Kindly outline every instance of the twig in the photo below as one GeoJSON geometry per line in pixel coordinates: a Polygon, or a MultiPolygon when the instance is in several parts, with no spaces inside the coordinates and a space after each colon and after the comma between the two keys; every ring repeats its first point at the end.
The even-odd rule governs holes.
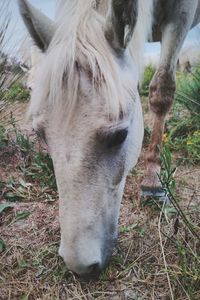
{"type": "Polygon", "coordinates": [[[164,248],[163,247],[163,243],[161,231],[161,221],[163,213],[163,209],[165,205],[165,201],[163,204],[162,210],[161,210],[159,219],[158,224],[158,228],[160,243],[163,259],[166,271],[166,274],[167,278],[170,291],[171,297],[172,300],[174,300],[174,299],[171,283],[167,268],[167,264],[165,256],[164,248]]]}

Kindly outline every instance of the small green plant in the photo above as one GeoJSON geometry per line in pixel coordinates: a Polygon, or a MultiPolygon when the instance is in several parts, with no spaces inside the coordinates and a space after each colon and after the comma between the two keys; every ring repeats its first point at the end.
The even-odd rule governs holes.
{"type": "Polygon", "coordinates": [[[4,241],[2,241],[4,240],[0,238],[0,254],[4,251],[6,250],[6,245],[4,241]]]}
{"type": "Polygon", "coordinates": [[[20,131],[16,131],[16,142],[19,147],[21,152],[25,155],[28,155],[33,152],[34,148],[34,142],[30,140],[30,138],[26,135],[22,134],[20,131]]]}
{"type": "Polygon", "coordinates": [[[200,67],[197,67],[192,73],[186,74],[178,74],[177,86],[177,90],[173,110],[173,115],[167,123],[167,127],[169,132],[166,133],[167,138],[166,143],[171,150],[179,151],[181,153],[181,157],[182,161],[188,162],[193,164],[200,163],[200,122],[200,67]]]}
{"type": "Polygon", "coordinates": [[[54,190],[57,190],[56,183],[53,166],[52,160],[50,157],[48,153],[42,152],[37,152],[39,153],[35,153],[35,155],[32,161],[30,166],[26,171],[26,175],[30,176],[32,179],[38,181],[43,188],[50,188],[54,190]]]}
{"type": "Polygon", "coordinates": [[[163,185],[166,189],[166,193],[170,192],[169,191],[169,189],[171,193],[175,193],[176,186],[176,182],[174,176],[174,172],[175,174],[176,167],[173,167],[172,162],[172,156],[170,150],[167,146],[164,146],[161,155],[162,166],[162,171],[160,180],[161,180],[163,185]]]}
{"type": "MultiPolygon", "coordinates": [[[[21,154],[21,160],[18,169],[23,172],[22,177],[25,179],[20,179],[19,182],[11,178],[10,182],[6,182],[6,190],[4,194],[4,198],[9,201],[19,201],[26,198],[29,188],[24,180],[28,180],[36,181],[42,188],[49,189],[57,190],[52,160],[48,153],[37,148],[35,141],[28,136],[24,134],[17,128],[15,120],[11,115],[10,123],[12,126],[8,132],[3,126],[0,126],[0,148],[4,149],[5,147],[9,147],[21,154]]],[[[4,150],[7,151],[7,148],[4,150]]],[[[5,186],[5,183],[2,184],[5,186]]]]}
{"type": "Polygon", "coordinates": [[[9,203],[2,203],[4,204],[0,204],[0,214],[8,209],[13,208],[13,206],[9,203]]]}
{"type": "Polygon", "coordinates": [[[21,220],[27,219],[31,214],[31,212],[29,211],[19,211],[21,212],[17,212],[14,218],[9,225],[10,225],[17,222],[21,220]]]}
{"type": "Polygon", "coordinates": [[[148,146],[150,142],[151,132],[152,132],[150,128],[147,126],[144,128],[144,135],[143,142],[143,146],[146,147],[148,146]]]}
{"type": "Polygon", "coordinates": [[[177,101],[181,104],[189,111],[192,116],[199,116],[200,112],[200,66],[198,66],[193,72],[179,78],[177,85],[178,86],[176,94],[176,101],[177,101]]]}
{"type": "Polygon", "coordinates": [[[2,148],[6,146],[7,146],[8,143],[8,139],[7,132],[3,125],[0,124],[0,148],[2,148]]]}
{"type": "Polygon", "coordinates": [[[197,162],[200,162],[200,130],[196,131],[195,130],[192,134],[187,137],[187,143],[186,141],[187,148],[187,152],[190,160],[191,159],[195,158],[196,163],[197,162]]]}
{"type": "Polygon", "coordinates": [[[144,73],[142,84],[140,88],[140,95],[143,96],[148,96],[149,90],[149,85],[152,79],[155,72],[155,68],[152,66],[150,65],[146,67],[144,73]]]}
{"type": "Polygon", "coordinates": [[[172,158],[170,150],[167,146],[164,146],[161,157],[162,161],[162,174],[160,179],[163,186],[166,194],[170,198],[171,205],[166,207],[165,203],[161,208],[161,214],[166,215],[166,209],[170,209],[174,216],[174,235],[170,236],[171,237],[166,236],[170,242],[175,246],[177,258],[177,265],[175,269],[169,266],[167,271],[169,275],[175,282],[179,282],[190,299],[195,299],[194,294],[199,292],[200,276],[200,255],[199,248],[195,246],[200,242],[200,227],[191,219],[191,215],[189,212],[189,207],[187,207],[187,211],[181,207],[180,201],[176,195],[176,182],[174,176],[176,168],[174,168],[172,162],[172,158]],[[185,234],[178,235],[178,232],[181,230],[185,234]]]}
{"type": "Polygon", "coordinates": [[[18,180],[12,177],[10,177],[8,181],[5,183],[4,184],[4,199],[10,202],[24,201],[30,198],[30,190],[31,184],[29,183],[27,183],[21,178],[18,180]]]}
{"type": "Polygon", "coordinates": [[[55,190],[57,190],[56,183],[53,166],[52,160],[48,153],[45,152],[40,150],[38,151],[35,150],[35,145],[33,141],[27,136],[23,134],[14,127],[16,138],[16,143],[24,157],[25,161],[24,166],[22,167],[25,176],[31,177],[32,180],[37,181],[38,181],[43,188],[49,188],[55,190]]]}
{"type": "Polygon", "coordinates": [[[8,46],[12,37],[12,32],[10,35],[9,33],[12,29],[10,25],[11,15],[11,9],[10,2],[12,1],[1,1],[0,6],[0,16],[1,14],[0,23],[0,101],[4,99],[4,96],[6,91],[12,84],[16,79],[21,77],[21,70],[19,69],[19,65],[14,57],[17,56],[15,52],[16,48],[14,48],[8,53],[8,46]]]}
{"type": "Polygon", "coordinates": [[[19,101],[23,102],[28,100],[30,96],[30,94],[29,90],[24,87],[20,82],[16,82],[11,85],[11,87],[6,91],[5,92],[3,98],[6,101],[10,102],[19,101]]]}
{"type": "Polygon", "coordinates": [[[179,202],[175,195],[176,186],[176,182],[174,176],[177,166],[173,168],[172,161],[172,156],[170,150],[166,145],[163,149],[161,156],[162,164],[163,167],[160,179],[163,187],[165,190],[166,195],[168,196],[172,204],[177,211],[178,214],[182,219],[184,223],[193,235],[197,237],[200,242],[200,235],[199,237],[196,231],[195,226],[190,220],[189,220],[179,204],[179,202]]]}

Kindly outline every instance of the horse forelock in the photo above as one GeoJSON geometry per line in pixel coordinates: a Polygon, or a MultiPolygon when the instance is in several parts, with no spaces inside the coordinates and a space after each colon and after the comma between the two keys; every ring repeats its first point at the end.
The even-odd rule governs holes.
{"type": "MultiPolygon", "coordinates": [[[[59,0],[56,21],[57,29],[46,55],[45,59],[40,68],[41,76],[38,76],[38,83],[34,93],[37,99],[28,112],[32,114],[38,110],[37,105],[43,106],[45,102],[49,106],[56,107],[61,106],[64,100],[68,116],[72,113],[78,99],[79,86],[81,76],[85,76],[90,82],[94,93],[101,93],[108,109],[108,114],[112,114],[117,119],[120,113],[126,110],[126,98],[130,98],[130,91],[129,87],[134,85],[130,83],[124,88],[120,72],[119,63],[104,35],[104,28],[105,20],[104,16],[100,15],[96,9],[97,1],[91,0],[73,0],[59,0]]],[[[137,74],[135,74],[136,80],[137,82],[137,74]]]]}

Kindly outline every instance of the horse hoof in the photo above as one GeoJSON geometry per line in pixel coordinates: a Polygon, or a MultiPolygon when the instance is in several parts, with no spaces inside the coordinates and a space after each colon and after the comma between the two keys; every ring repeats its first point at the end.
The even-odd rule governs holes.
{"type": "Polygon", "coordinates": [[[150,169],[146,175],[143,179],[141,183],[141,189],[145,194],[156,195],[162,195],[164,191],[160,180],[158,174],[160,173],[157,173],[153,170],[150,169]]]}
{"type": "Polygon", "coordinates": [[[140,194],[144,199],[153,198],[157,198],[159,202],[165,202],[167,205],[170,201],[162,185],[158,175],[153,172],[147,175],[149,176],[145,176],[141,184],[140,189],[140,194]]]}
{"type": "Polygon", "coordinates": [[[161,197],[165,196],[165,192],[163,188],[161,187],[163,186],[147,186],[141,185],[141,195],[145,197],[161,197]]]}
{"type": "Polygon", "coordinates": [[[162,186],[153,187],[152,185],[151,187],[143,186],[141,184],[140,195],[143,199],[149,199],[154,198],[159,202],[167,204],[170,204],[171,202],[168,196],[162,186]]]}

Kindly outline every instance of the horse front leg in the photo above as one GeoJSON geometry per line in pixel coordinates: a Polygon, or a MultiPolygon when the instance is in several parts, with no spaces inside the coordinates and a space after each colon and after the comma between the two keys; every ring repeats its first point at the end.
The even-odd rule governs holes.
{"type": "Polygon", "coordinates": [[[162,194],[162,188],[159,176],[161,168],[160,153],[162,145],[163,134],[165,121],[165,118],[170,109],[173,102],[175,90],[175,79],[173,71],[169,72],[168,66],[160,66],[153,79],[150,86],[149,97],[149,102],[150,108],[153,114],[153,125],[150,143],[146,156],[146,168],[145,175],[142,182],[141,187],[142,191],[146,194],[153,195],[158,195],[162,194]]]}
{"type": "Polygon", "coordinates": [[[196,11],[198,2],[195,0],[182,0],[174,2],[173,12],[170,7],[166,17],[165,22],[161,27],[162,34],[161,51],[159,66],[154,76],[150,85],[149,100],[150,108],[153,114],[153,126],[150,145],[146,155],[146,171],[143,180],[141,184],[141,188],[145,195],[160,195],[162,192],[162,187],[159,178],[161,167],[160,154],[162,146],[162,139],[164,128],[165,118],[171,107],[173,102],[175,90],[175,75],[177,62],[179,53],[185,38],[192,24],[196,11]]]}

